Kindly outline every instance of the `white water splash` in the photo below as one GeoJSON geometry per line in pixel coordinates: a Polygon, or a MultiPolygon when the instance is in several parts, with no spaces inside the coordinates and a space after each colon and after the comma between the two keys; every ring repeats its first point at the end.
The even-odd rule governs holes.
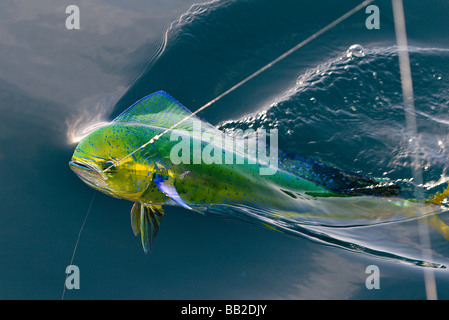
{"type": "Polygon", "coordinates": [[[72,144],[78,143],[86,136],[93,131],[110,123],[108,117],[111,113],[116,103],[124,90],[122,88],[118,93],[100,96],[98,95],[84,99],[80,103],[81,107],[77,108],[80,112],[75,116],[67,120],[66,119],[67,131],[66,135],[67,139],[67,143],[72,144]]]}

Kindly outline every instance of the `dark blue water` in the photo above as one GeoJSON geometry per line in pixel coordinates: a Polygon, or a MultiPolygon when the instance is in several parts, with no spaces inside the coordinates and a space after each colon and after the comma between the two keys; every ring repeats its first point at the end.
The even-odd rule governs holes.
{"type": "MultiPolygon", "coordinates": [[[[213,1],[203,4],[192,1],[97,1],[80,5],[81,30],[65,29],[65,7],[71,3],[55,4],[49,1],[0,4],[0,200],[0,299],[57,299],[61,297],[67,266],[94,191],[86,186],[72,173],[67,165],[76,143],[86,127],[107,122],[137,100],[155,91],[164,90],[193,111],[201,106],[355,6],[359,1],[213,1]]],[[[425,299],[424,281],[421,252],[417,221],[413,220],[379,227],[333,232],[331,241],[319,241],[308,232],[280,233],[232,216],[203,216],[178,208],[167,207],[153,253],[144,255],[139,240],[131,231],[129,213],[132,204],[97,193],[73,262],[81,271],[81,290],[66,291],[67,299],[425,299]],[[367,290],[365,267],[375,264],[380,269],[380,290],[367,290]],[[346,246],[334,239],[347,241],[355,246],[346,246]]],[[[279,128],[281,149],[371,176],[387,178],[400,184],[406,195],[413,187],[407,143],[398,63],[390,1],[374,1],[380,10],[380,30],[366,30],[364,9],[201,113],[201,117],[223,129],[246,128],[279,128]],[[349,57],[346,50],[356,43],[365,48],[363,57],[349,57]]],[[[447,1],[409,1],[405,5],[418,128],[422,150],[424,191],[429,196],[446,187],[449,135],[449,42],[446,35],[449,24],[445,14],[449,8],[447,1]]],[[[449,267],[449,242],[431,228],[432,262],[449,267]]],[[[439,299],[446,299],[449,286],[448,268],[434,269],[439,299]]]]}

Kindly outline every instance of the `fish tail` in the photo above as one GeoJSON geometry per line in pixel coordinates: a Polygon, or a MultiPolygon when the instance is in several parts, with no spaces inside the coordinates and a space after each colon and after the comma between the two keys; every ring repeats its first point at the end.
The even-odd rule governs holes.
{"type": "Polygon", "coordinates": [[[439,205],[442,205],[442,203],[448,196],[449,198],[449,183],[448,186],[442,193],[438,192],[436,192],[434,196],[430,197],[429,197],[428,201],[431,203],[439,205]]]}
{"type": "Polygon", "coordinates": [[[424,222],[439,233],[447,240],[449,240],[449,227],[438,214],[433,214],[435,215],[428,216],[426,217],[424,222]]]}
{"type": "MultiPolygon", "coordinates": [[[[424,222],[432,228],[438,232],[447,240],[449,240],[449,227],[438,214],[432,214],[434,215],[426,216],[424,222]]],[[[448,186],[443,192],[436,192],[434,196],[429,197],[425,202],[440,206],[443,206],[443,202],[449,195],[449,183],[448,186]]]]}

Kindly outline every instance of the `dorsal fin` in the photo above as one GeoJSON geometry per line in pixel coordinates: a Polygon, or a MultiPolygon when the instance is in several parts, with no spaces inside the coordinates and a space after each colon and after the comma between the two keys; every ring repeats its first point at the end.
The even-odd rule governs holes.
{"type": "MultiPolygon", "coordinates": [[[[124,123],[135,122],[155,126],[167,129],[193,113],[191,112],[176,100],[164,91],[158,91],[143,98],[135,103],[119,115],[113,122],[124,123]]],[[[178,125],[175,129],[181,129],[191,131],[199,126],[194,126],[201,124],[202,130],[214,130],[219,131],[215,127],[194,115],[190,118],[178,125]]]]}

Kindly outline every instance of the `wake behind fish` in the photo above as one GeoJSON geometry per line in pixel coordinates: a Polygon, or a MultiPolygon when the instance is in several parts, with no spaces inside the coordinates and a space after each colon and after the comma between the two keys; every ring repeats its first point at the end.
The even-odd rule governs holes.
{"type": "Polygon", "coordinates": [[[235,211],[235,215],[243,220],[296,236],[304,237],[328,245],[336,246],[349,250],[424,267],[445,268],[447,260],[443,253],[433,252],[435,262],[423,261],[419,245],[417,224],[433,221],[432,242],[440,243],[448,238],[446,223],[448,210],[446,201],[443,206],[430,208],[411,200],[415,186],[423,189],[427,197],[447,183],[446,175],[448,154],[443,141],[447,141],[447,109],[449,105],[448,83],[444,76],[449,70],[442,57],[449,53],[446,49],[410,47],[411,61],[415,75],[416,101],[423,169],[425,179],[423,184],[416,186],[411,175],[411,169],[400,93],[401,85],[397,62],[397,47],[377,48],[366,49],[359,45],[355,45],[335,58],[307,71],[299,76],[295,86],[286,91],[267,109],[257,115],[223,123],[218,127],[225,132],[275,127],[279,129],[280,147],[287,151],[324,162],[337,167],[362,172],[399,185],[401,189],[400,198],[386,198],[372,197],[308,200],[309,212],[280,212],[271,208],[240,207],[236,208],[214,207],[211,212],[235,211]]]}
{"type": "Polygon", "coordinates": [[[447,259],[442,255],[436,253],[433,255],[434,261],[426,261],[422,259],[420,248],[412,244],[416,242],[416,223],[427,217],[398,217],[394,219],[380,220],[368,220],[364,219],[354,220],[346,220],[344,224],[329,219],[311,218],[292,213],[282,215],[269,209],[238,205],[211,205],[206,212],[207,215],[221,219],[229,219],[230,217],[261,228],[273,230],[288,236],[299,237],[316,243],[366,255],[373,258],[408,264],[413,266],[446,269],[447,259]]]}

